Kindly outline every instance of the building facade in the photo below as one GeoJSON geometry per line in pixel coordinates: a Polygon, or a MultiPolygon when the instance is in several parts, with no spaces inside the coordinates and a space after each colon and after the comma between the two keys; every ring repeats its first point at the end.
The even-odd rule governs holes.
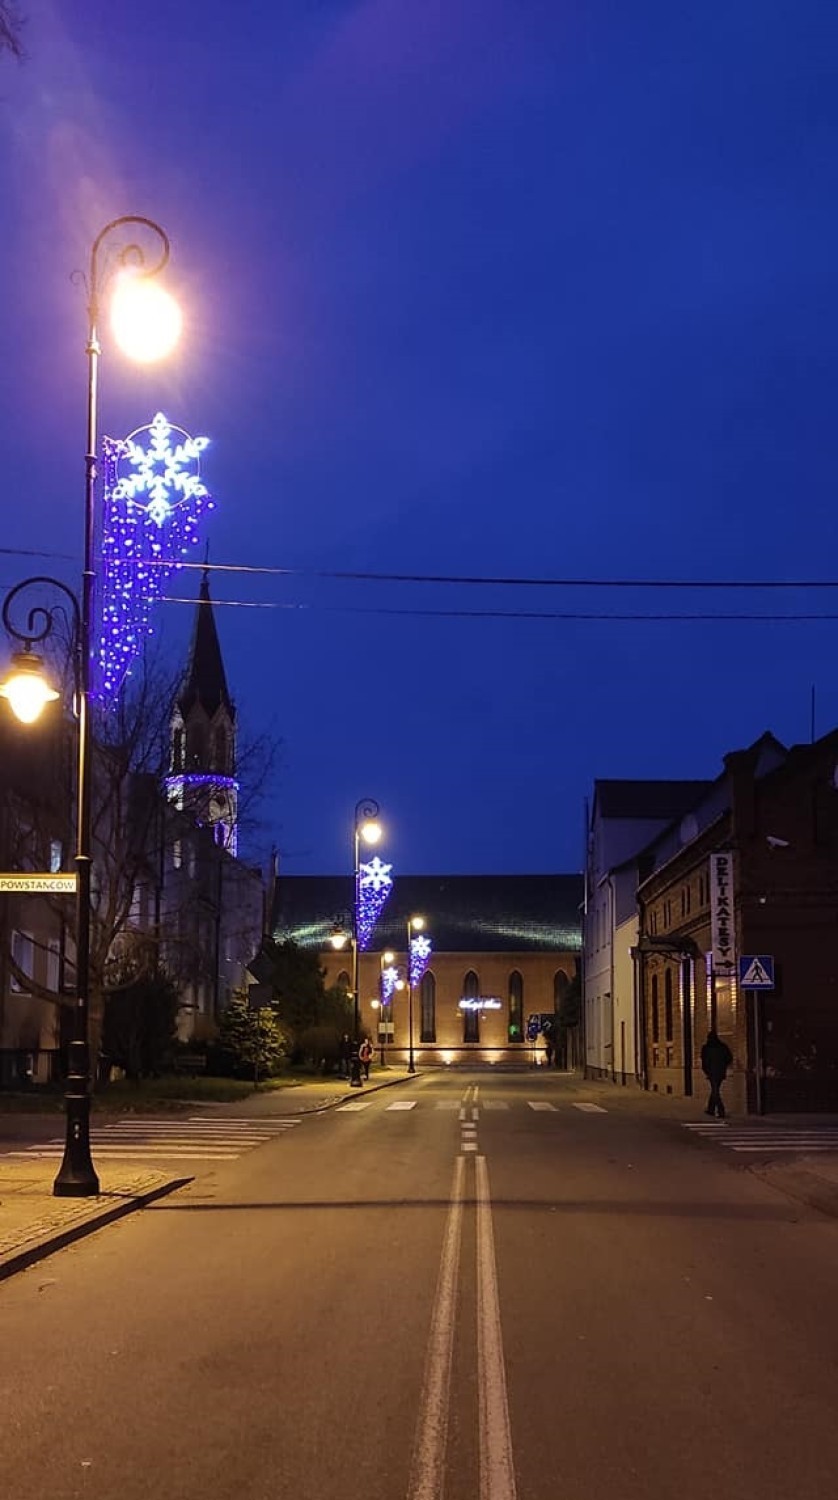
{"type": "Polygon", "coordinates": [[[584,962],[583,983],[585,1071],[588,1077],[640,1082],[642,1074],[637,996],[631,954],[638,937],[637,880],[633,857],[694,802],[709,783],[693,781],[625,780],[596,780],[588,824],[586,887],[583,921],[584,962]]]}
{"type": "MultiPolygon", "coordinates": [[[[417,1066],[526,1065],[544,1059],[543,1033],[528,1037],[532,1018],[557,1015],[577,973],[581,944],[582,877],[573,875],[541,876],[399,876],[376,926],[370,948],[359,955],[359,996],[361,1027],[388,1060],[405,1063],[412,1048],[417,1066]],[[427,969],[413,989],[406,981],[409,918],[421,914],[433,947],[427,969]],[[397,977],[390,996],[381,979],[386,968],[395,969],[397,977]]],[[[347,925],[352,901],[352,877],[278,876],[273,900],[272,933],[279,942],[286,937],[318,950],[327,983],[351,989],[351,954],[335,950],[328,939],[336,924],[347,925]]]]}
{"type": "Polygon", "coordinates": [[[734,1065],[724,1092],[732,1109],[754,1113],[838,1108],[838,734],[837,730],[812,744],[785,749],[770,735],[725,757],[724,771],[682,820],[675,822],[637,859],[639,934],[635,955],[641,1006],[645,1081],[650,1090],[686,1097],[704,1094],[699,1052],[712,1023],[733,1051],[734,1065]],[[720,964],[719,868],[729,884],[730,934],[731,973],[720,964]],[[740,963],[746,975],[755,956],[774,976],[774,988],[758,991],[741,982],[740,963]]]}

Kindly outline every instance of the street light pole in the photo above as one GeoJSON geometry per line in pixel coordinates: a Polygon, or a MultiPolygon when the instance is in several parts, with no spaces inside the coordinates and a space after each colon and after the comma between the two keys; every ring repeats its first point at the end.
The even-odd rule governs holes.
{"type": "MultiPolygon", "coordinates": [[[[38,604],[29,611],[26,631],[19,630],[12,619],[12,605],[22,591],[44,585],[58,590],[69,600],[72,612],[73,671],[78,723],[76,816],[76,975],[73,1023],[65,1098],[66,1128],[64,1157],[53,1190],[55,1196],[91,1196],[99,1193],[99,1181],[90,1155],[89,1130],[90,1104],[88,1050],[88,999],[89,995],[91,827],[90,808],[90,736],[88,710],[90,633],[85,634],[84,606],[64,583],[51,577],[35,576],[16,585],[3,600],[2,619],[7,632],[25,643],[24,657],[31,663],[27,669],[33,676],[40,673],[41,659],[31,653],[31,646],[49,637],[54,627],[54,610],[38,604]]],[[[4,687],[3,692],[16,707],[13,689],[4,687]]],[[[58,697],[54,691],[47,689],[48,697],[58,697]]]]}
{"type": "MultiPolygon", "coordinates": [[[[115,269],[124,277],[113,299],[112,318],[115,338],[132,357],[148,362],[168,352],[179,335],[180,313],[170,296],[150,283],[169,261],[169,238],[158,224],[142,216],[127,215],[108,222],[93,242],[87,279],[79,271],[73,279],[85,281],[88,299],[86,451],[85,459],[84,544],[81,602],[58,580],[36,579],[26,583],[53,583],[72,600],[74,625],[74,660],[78,747],[76,823],[76,975],[73,1035],[69,1050],[66,1102],[66,1132],[64,1156],[53,1189],[55,1196],[94,1196],[100,1187],[90,1156],[89,1133],[90,1102],[89,1020],[92,836],[91,803],[91,662],[93,619],[95,499],[97,431],[100,287],[115,269]],[[100,266],[101,249],[130,226],[152,234],[158,242],[155,258],[149,260],[142,245],[121,239],[112,259],[100,266]]],[[[52,611],[37,606],[30,614],[29,641],[44,639],[52,628],[52,611]]],[[[7,608],[19,589],[12,590],[4,605],[3,620],[14,635],[23,640],[23,634],[11,626],[7,608]]]]}
{"type": "Polygon", "coordinates": [[[353,832],[353,855],[354,897],[352,923],[352,981],[353,1003],[353,1038],[355,1045],[359,1045],[360,1013],[359,976],[359,947],[360,877],[360,847],[362,839],[369,844],[376,844],[381,836],[381,826],[377,821],[380,809],[376,800],[363,798],[356,803],[353,832]]]}
{"type": "Polygon", "coordinates": [[[419,916],[412,916],[407,919],[407,970],[409,1025],[409,1052],[408,1073],[413,1075],[416,1071],[414,1053],[413,996],[414,989],[412,956],[412,943],[413,933],[421,931],[424,926],[424,919],[419,916]]]}

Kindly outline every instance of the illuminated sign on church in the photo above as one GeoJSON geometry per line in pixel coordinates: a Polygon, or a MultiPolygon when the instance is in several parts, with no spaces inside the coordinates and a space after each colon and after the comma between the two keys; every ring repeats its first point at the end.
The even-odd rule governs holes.
{"type": "Polygon", "coordinates": [[[462,1010],[481,1011],[502,1009],[503,1004],[502,1000],[496,997],[486,997],[478,996],[476,997],[465,997],[459,1000],[458,1007],[462,1010]]]}

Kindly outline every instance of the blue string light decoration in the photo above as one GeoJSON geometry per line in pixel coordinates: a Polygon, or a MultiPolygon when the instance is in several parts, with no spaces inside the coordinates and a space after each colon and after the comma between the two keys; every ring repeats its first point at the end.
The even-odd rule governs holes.
{"type": "Polygon", "coordinates": [[[429,965],[432,951],[432,941],[427,935],[419,934],[411,938],[410,943],[409,966],[409,981],[412,987],[417,987],[429,965]]]}
{"type": "Polygon", "coordinates": [[[356,937],[359,951],[365,951],[369,946],[374,928],[393,886],[392,864],[385,864],[376,856],[368,863],[359,865],[356,893],[356,937]]]}
{"type": "Polygon", "coordinates": [[[193,438],[158,411],[149,425],[137,429],[124,440],[103,439],[104,472],[96,684],[97,697],[112,707],[146,637],[151,634],[150,613],[172,574],[182,566],[182,560],[199,541],[200,518],[215,505],[200,477],[200,456],[210,441],[204,437],[193,438]]]}
{"type": "Polygon", "coordinates": [[[381,999],[383,1004],[388,1004],[390,1001],[394,992],[399,975],[399,971],[397,967],[391,965],[383,969],[381,975],[381,999]]]}

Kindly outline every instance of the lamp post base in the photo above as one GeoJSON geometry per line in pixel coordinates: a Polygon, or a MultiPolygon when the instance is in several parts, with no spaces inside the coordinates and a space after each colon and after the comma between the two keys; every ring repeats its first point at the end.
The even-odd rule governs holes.
{"type": "Polygon", "coordinates": [[[53,1195],[59,1197],[85,1197],[98,1195],[101,1187],[91,1159],[89,1134],[91,1102],[89,1089],[87,1045],[83,1042],[74,1042],[70,1044],[69,1069],[65,1099],[66,1128],[64,1157],[53,1187],[53,1195]]]}

